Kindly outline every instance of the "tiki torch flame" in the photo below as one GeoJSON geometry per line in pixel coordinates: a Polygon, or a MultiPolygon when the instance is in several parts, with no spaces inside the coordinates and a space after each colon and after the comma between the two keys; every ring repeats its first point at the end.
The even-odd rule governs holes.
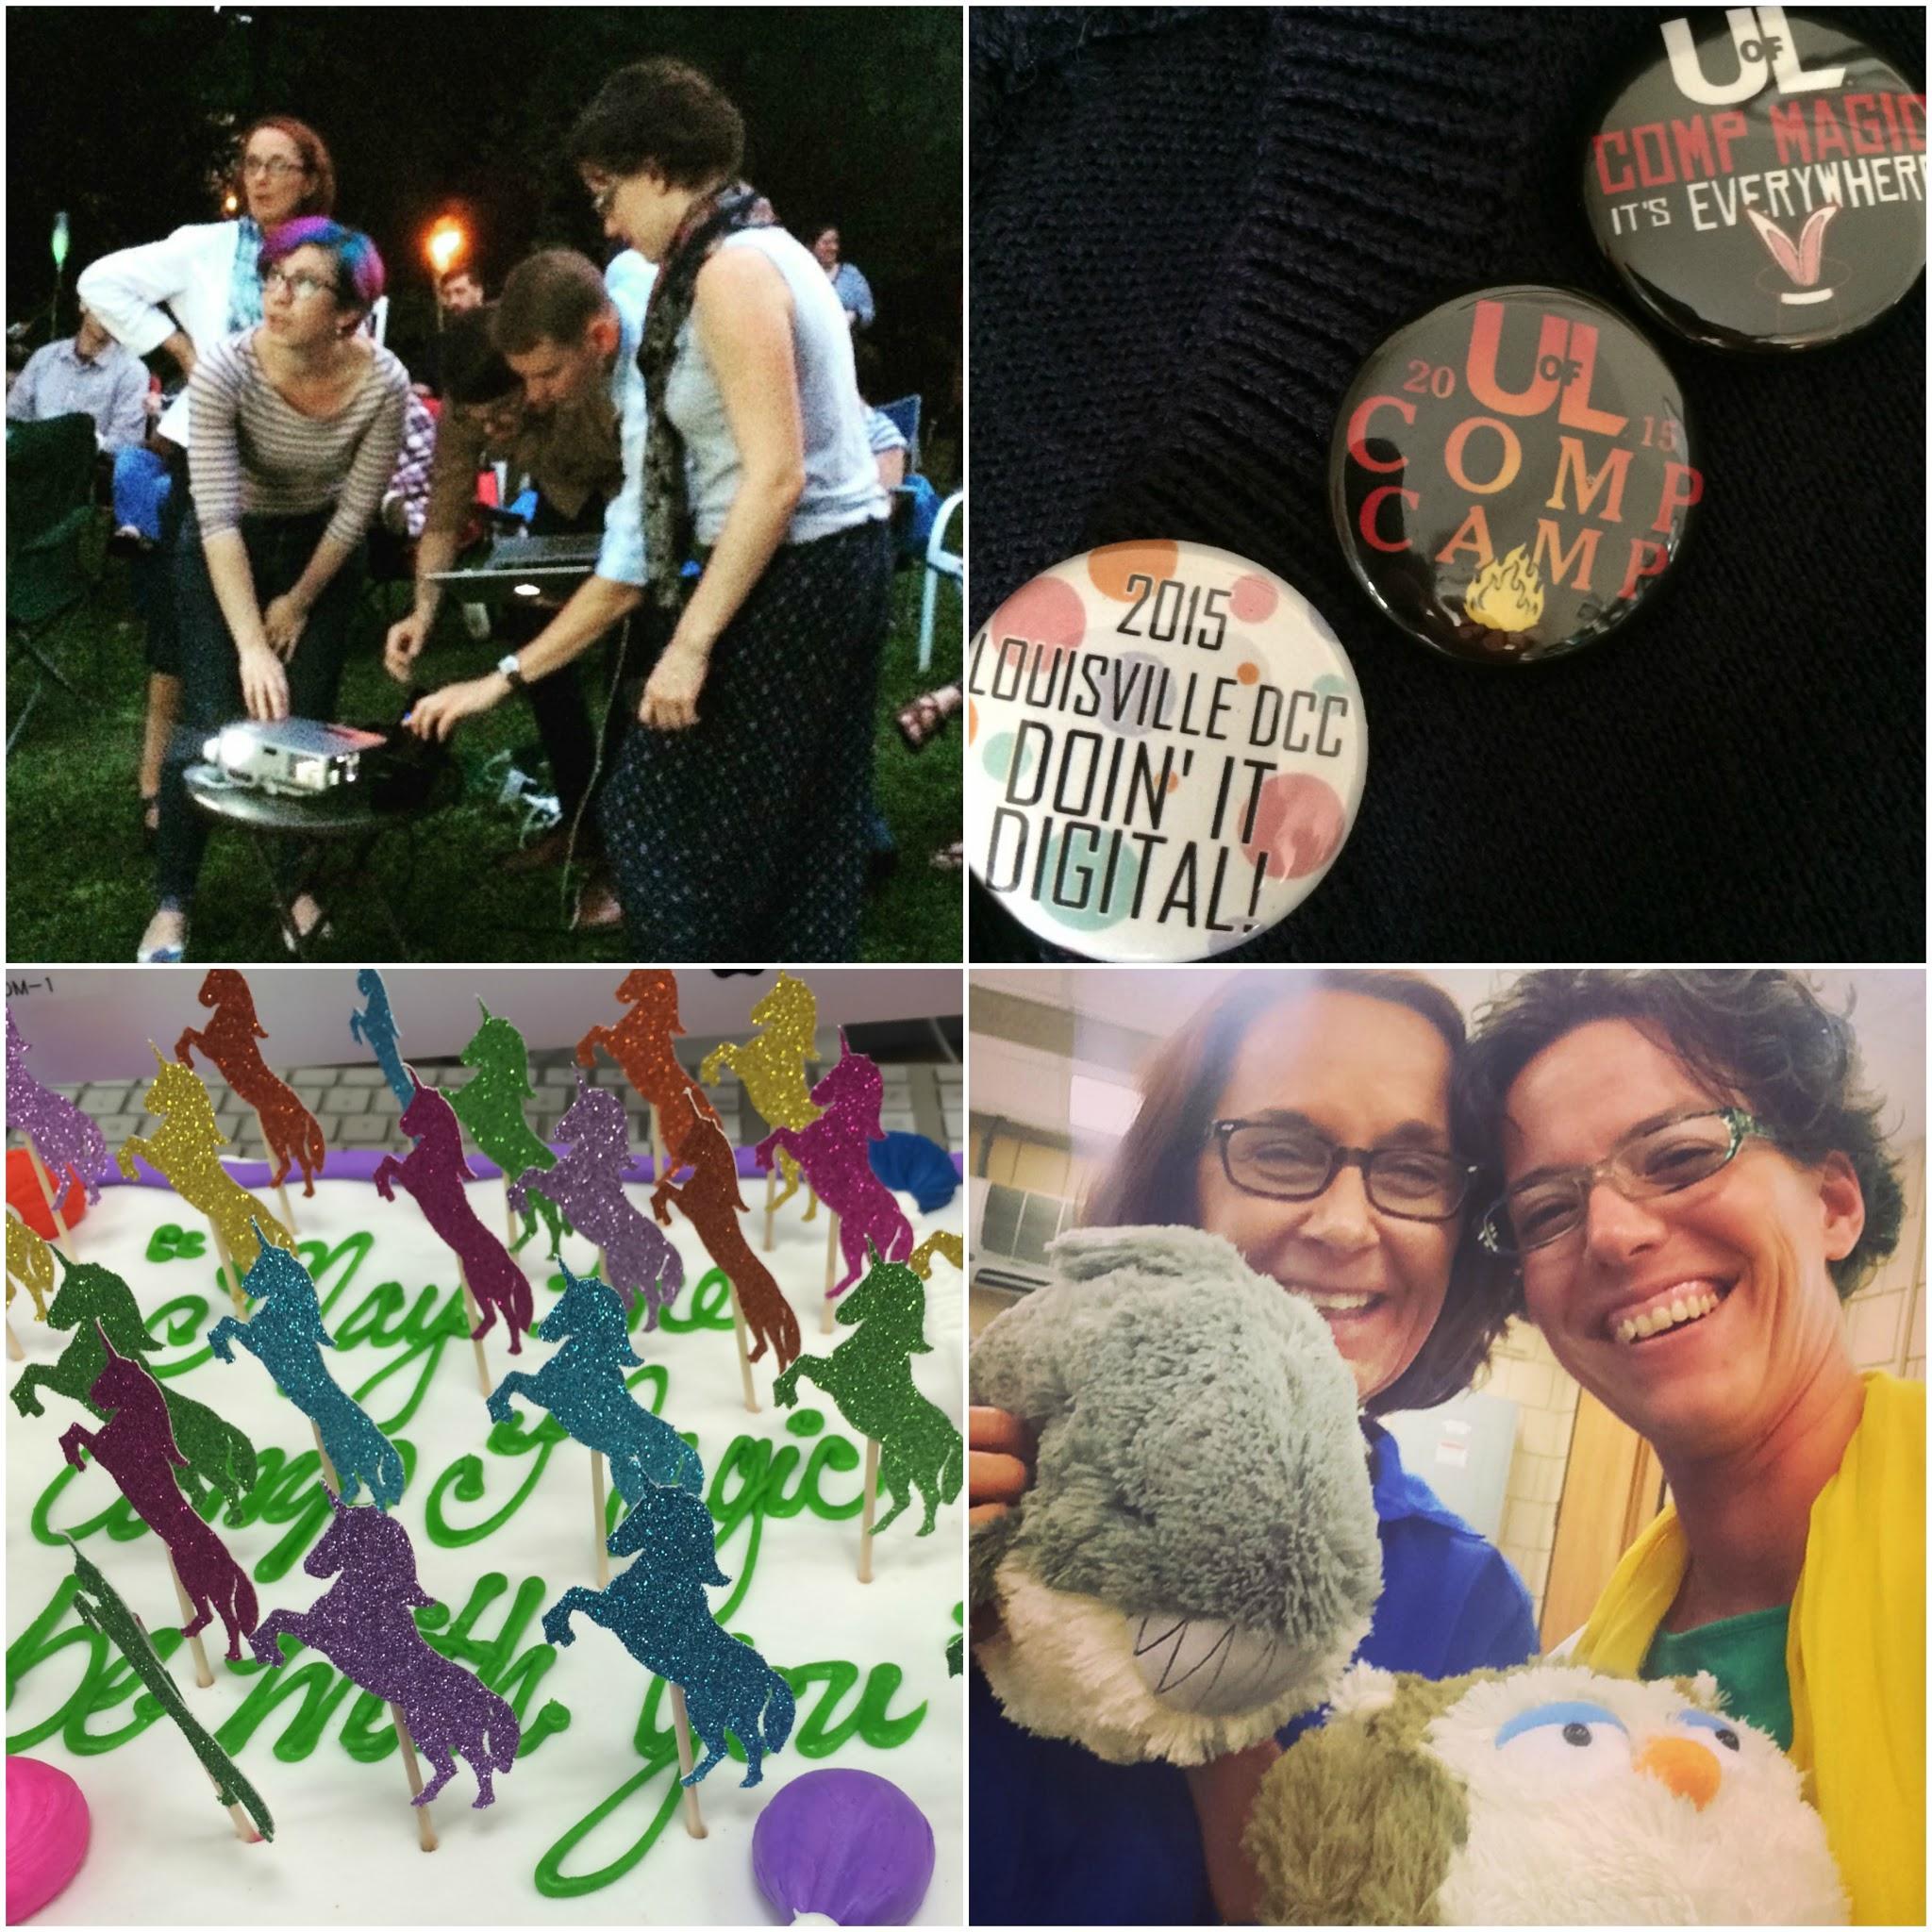
{"type": "Polygon", "coordinates": [[[1463,600],[1468,621],[1485,627],[1513,633],[1527,630],[1541,619],[1544,607],[1544,591],[1537,567],[1521,543],[1477,571],[1463,600]]]}

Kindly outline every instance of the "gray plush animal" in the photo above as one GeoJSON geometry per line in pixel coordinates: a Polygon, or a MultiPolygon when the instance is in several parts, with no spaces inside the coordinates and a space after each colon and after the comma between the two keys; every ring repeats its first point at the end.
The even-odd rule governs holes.
{"type": "Polygon", "coordinates": [[[999,1630],[976,1645],[977,1659],[1010,1718],[1033,1731],[1074,1740],[1106,1760],[1200,1762],[1257,1741],[1328,1695],[1366,1631],[1380,1582],[1377,1530],[1352,1377],[1317,1314],[1251,1271],[1226,1241],[1193,1229],[1158,1227],[1086,1230],[1062,1237],[1049,1251],[1055,1279],[990,1324],[972,1353],[974,1397],[1023,1417],[1038,1439],[1036,1479],[1020,1503],[974,1537],[974,1602],[997,1605],[999,1630]]]}

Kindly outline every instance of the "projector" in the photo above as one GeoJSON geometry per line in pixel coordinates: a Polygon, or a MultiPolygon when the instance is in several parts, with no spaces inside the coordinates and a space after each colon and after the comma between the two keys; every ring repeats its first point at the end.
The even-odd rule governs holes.
{"type": "Polygon", "coordinates": [[[381,734],[312,720],[293,719],[278,722],[240,722],[226,726],[205,743],[204,756],[234,785],[289,796],[319,796],[359,781],[363,753],[381,748],[387,742],[381,734]]]}

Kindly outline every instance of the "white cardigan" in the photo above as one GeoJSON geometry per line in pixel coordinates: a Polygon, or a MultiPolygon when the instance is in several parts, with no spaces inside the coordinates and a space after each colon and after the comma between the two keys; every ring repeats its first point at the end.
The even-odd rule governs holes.
{"type": "MultiPolygon", "coordinates": [[[[227,336],[233,266],[238,243],[237,223],[226,221],[180,226],[164,240],[122,250],[94,261],[78,276],[76,294],[111,336],[140,357],[150,353],[178,328],[189,337],[198,356],[227,336]]],[[[186,449],[190,437],[188,394],[185,387],[156,425],[158,433],[186,449]]]]}

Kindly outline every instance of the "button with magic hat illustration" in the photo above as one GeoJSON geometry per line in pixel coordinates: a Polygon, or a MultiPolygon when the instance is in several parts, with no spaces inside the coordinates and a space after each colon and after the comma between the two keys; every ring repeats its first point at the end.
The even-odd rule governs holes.
{"type": "Polygon", "coordinates": [[[1357,580],[1382,612],[1412,639],[1456,659],[1507,668],[1546,661],[1601,643],[1654,601],[1675,571],[1705,485],[1680,385],[1657,351],[1623,316],[1589,296],[1551,286],[1499,286],[1457,296],[1395,331],[1365,361],[1340,407],[1331,449],[1328,494],[1338,535],[1357,580]]]}
{"type": "Polygon", "coordinates": [[[1805,350],[1843,341],[1888,314],[1922,279],[1925,258],[1927,162],[1924,91],[1833,12],[1806,13],[1765,5],[1685,12],[1649,27],[1637,60],[1614,86],[1584,145],[1581,190],[1594,239],[1633,299],[1650,315],[1691,341],[1715,348],[1767,352],[1805,350]]]}
{"type": "Polygon", "coordinates": [[[1346,653],[1316,608],[1286,580],[1243,557],[1199,543],[1152,540],[1108,544],[1068,559],[1014,591],[974,637],[967,651],[967,856],[974,874],[1028,930],[1058,946],[1102,960],[1188,960],[1223,954],[1291,914],[1333,865],[1357,817],[1367,766],[1367,730],[1359,689],[1346,653]]]}

